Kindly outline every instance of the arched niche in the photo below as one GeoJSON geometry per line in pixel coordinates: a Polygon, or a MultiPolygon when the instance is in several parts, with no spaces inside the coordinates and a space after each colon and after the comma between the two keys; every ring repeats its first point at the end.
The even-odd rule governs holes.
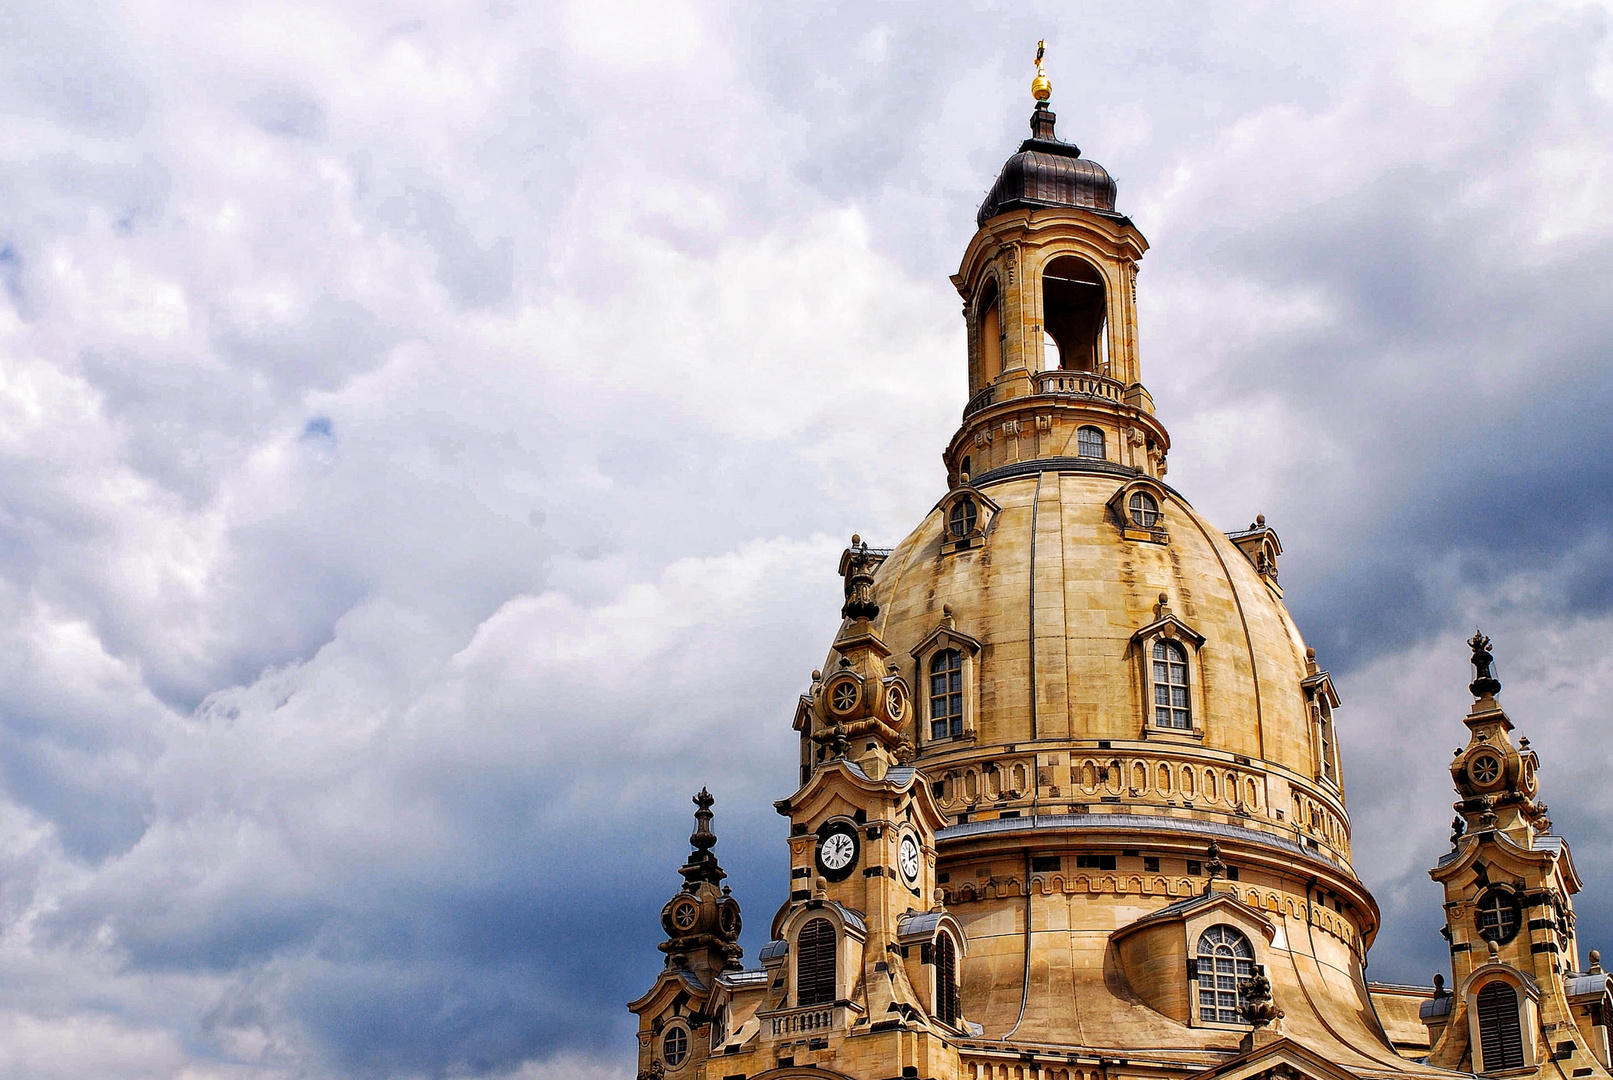
{"type": "Polygon", "coordinates": [[[981,290],[976,310],[977,318],[979,377],[981,386],[990,386],[1003,371],[1004,339],[1004,325],[1002,317],[1002,307],[996,277],[987,278],[981,290]]]}

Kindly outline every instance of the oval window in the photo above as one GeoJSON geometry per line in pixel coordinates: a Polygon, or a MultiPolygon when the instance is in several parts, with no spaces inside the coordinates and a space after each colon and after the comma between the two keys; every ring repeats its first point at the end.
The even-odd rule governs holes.
{"type": "Polygon", "coordinates": [[[680,1025],[675,1025],[668,1028],[663,1037],[662,1058],[667,1068],[677,1070],[687,1058],[689,1038],[687,1029],[680,1025]]]}
{"type": "Polygon", "coordinates": [[[1137,525],[1144,528],[1153,528],[1159,520],[1160,515],[1158,502],[1150,493],[1138,491],[1132,494],[1129,501],[1129,508],[1130,516],[1137,525]]]}
{"type": "Polygon", "coordinates": [[[978,518],[978,511],[972,498],[965,497],[954,504],[950,516],[950,531],[953,539],[962,539],[974,533],[978,518]]]}

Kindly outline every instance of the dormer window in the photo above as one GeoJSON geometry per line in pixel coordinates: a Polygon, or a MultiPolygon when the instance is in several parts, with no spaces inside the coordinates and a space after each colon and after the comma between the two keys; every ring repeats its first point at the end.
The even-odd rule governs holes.
{"type": "Polygon", "coordinates": [[[1200,938],[1197,951],[1197,992],[1200,1022],[1239,1024],[1246,1022],[1241,1012],[1244,1002],[1241,984],[1253,977],[1255,970],[1253,949],[1247,937],[1231,926],[1222,924],[1210,927],[1200,938]]]}
{"type": "Polygon", "coordinates": [[[1162,639],[1153,643],[1152,658],[1155,724],[1160,728],[1180,730],[1192,729],[1190,706],[1187,656],[1181,646],[1174,641],[1162,639]]]}
{"type": "Polygon", "coordinates": [[[1159,522],[1159,503],[1149,492],[1137,491],[1132,494],[1129,501],[1128,510],[1132,521],[1140,528],[1151,529],[1159,522]]]}
{"type": "Polygon", "coordinates": [[[1106,458],[1105,436],[1102,430],[1093,426],[1083,426],[1077,431],[1078,457],[1102,460],[1106,458]]]}
{"type": "Polygon", "coordinates": [[[951,537],[955,540],[963,539],[974,533],[978,519],[978,510],[973,499],[965,495],[954,504],[950,513],[949,526],[951,537]]]}
{"type": "Polygon", "coordinates": [[[929,665],[931,739],[936,740],[959,737],[964,730],[964,658],[961,649],[950,648],[938,651],[932,655],[929,665]]]}

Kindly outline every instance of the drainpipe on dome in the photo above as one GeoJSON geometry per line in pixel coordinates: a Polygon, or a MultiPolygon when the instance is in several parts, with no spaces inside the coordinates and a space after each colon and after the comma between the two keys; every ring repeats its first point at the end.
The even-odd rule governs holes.
{"type": "Polygon", "coordinates": [[[1031,853],[1029,848],[1023,849],[1024,865],[1023,886],[1025,890],[1024,935],[1024,962],[1022,980],[1022,997],[1018,1015],[1015,1024],[998,1041],[1005,1042],[1011,1038],[1023,1021],[1027,1008],[1031,959],[1031,911],[1032,895],[1030,878],[1031,866],[1031,853]]]}

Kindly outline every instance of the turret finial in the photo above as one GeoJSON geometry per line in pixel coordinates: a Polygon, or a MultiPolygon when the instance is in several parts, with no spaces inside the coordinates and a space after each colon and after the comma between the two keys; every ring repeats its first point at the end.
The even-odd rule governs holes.
{"type": "Polygon", "coordinates": [[[1492,697],[1501,690],[1502,683],[1492,675],[1494,656],[1490,649],[1490,639],[1477,630],[1467,642],[1472,650],[1471,660],[1476,670],[1476,677],[1470,684],[1470,690],[1476,698],[1492,697]]]}
{"type": "Polygon", "coordinates": [[[1045,40],[1038,40],[1035,62],[1037,73],[1032,83],[1032,93],[1039,106],[1049,101],[1051,94],[1051,84],[1042,66],[1045,53],[1045,40]]]}
{"type": "Polygon", "coordinates": [[[692,800],[697,808],[695,814],[696,828],[690,836],[691,852],[688,861],[679,871],[689,886],[702,880],[717,886],[727,876],[721,867],[716,856],[711,850],[717,842],[717,837],[710,827],[713,816],[711,808],[715,800],[704,786],[692,800]]]}

